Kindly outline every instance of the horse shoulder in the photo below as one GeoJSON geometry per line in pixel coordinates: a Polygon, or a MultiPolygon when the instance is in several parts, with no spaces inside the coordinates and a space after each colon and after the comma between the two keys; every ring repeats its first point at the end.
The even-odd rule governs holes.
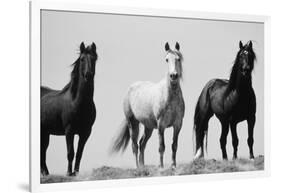
{"type": "Polygon", "coordinates": [[[182,115],[182,119],[184,117],[185,111],[185,104],[184,99],[182,93],[183,92],[180,92],[179,97],[179,105],[178,106],[182,115]]]}
{"type": "Polygon", "coordinates": [[[163,83],[161,80],[161,82],[156,85],[155,84],[156,88],[155,87],[154,92],[152,98],[153,109],[156,119],[159,119],[167,110],[169,103],[169,98],[168,94],[167,89],[166,89],[164,84],[161,83],[163,83]]]}

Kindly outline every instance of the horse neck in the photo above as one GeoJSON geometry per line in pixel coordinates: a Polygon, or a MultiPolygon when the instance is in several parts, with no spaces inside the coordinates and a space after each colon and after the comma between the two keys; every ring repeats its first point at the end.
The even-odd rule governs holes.
{"type": "Polygon", "coordinates": [[[82,77],[79,77],[77,82],[76,84],[78,85],[71,85],[73,86],[77,86],[76,93],[72,93],[72,97],[74,101],[74,104],[78,106],[80,105],[87,104],[93,100],[94,88],[94,83],[93,81],[87,82],[84,81],[82,77]]]}
{"type": "Polygon", "coordinates": [[[178,80],[179,81],[175,84],[172,84],[168,75],[166,79],[165,78],[165,83],[166,97],[168,98],[165,98],[169,101],[173,100],[175,97],[179,96],[181,92],[180,81],[178,80]]]}
{"type": "Polygon", "coordinates": [[[252,88],[251,74],[249,78],[245,79],[242,76],[242,75],[239,76],[236,71],[236,75],[235,76],[231,76],[229,82],[227,92],[228,90],[228,94],[229,92],[234,90],[240,95],[244,93],[248,93],[247,91],[251,88],[252,88]]]}

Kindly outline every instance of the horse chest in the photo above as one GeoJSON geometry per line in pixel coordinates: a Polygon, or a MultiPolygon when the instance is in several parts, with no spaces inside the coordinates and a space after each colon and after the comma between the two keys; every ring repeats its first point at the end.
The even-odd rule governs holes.
{"type": "Polygon", "coordinates": [[[183,115],[183,110],[184,106],[180,99],[178,97],[177,100],[174,100],[169,103],[168,104],[165,108],[163,108],[161,113],[160,114],[158,123],[160,124],[159,127],[165,128],[173,126],[173,125],[177,120],[182,119],[183,115]]]}
{"type": "Polygon", "coordinates": [[[244,98],[240,100],[239,100],[237,104],[233,109],[232,114],[232,118],[235,119],[242,121],[243,120],[247,119],[250,114],[254,113],[255,109],[254,111],[255,108],[251,102],[249,98],[244,98]]]}
{"type": "Polygon", "coordinates": [[[81,108],[80,106],[79,108],[75,107],[74,106],[70,112],[66,112],[65,115],[66,119],[64,121],[64,125],[71,125],[71,127],[75,130],[79,130],[84,129],[82,128],[88,129],[91,127],[95,120],[96,116],[96,112],[95,105],[90,103],[91,104],[85,105],[85,106],[81,108]]]}
{"type": "Polygon", "coordinates": [[[168,127],[172,126],[172,125],[174,122],[176,118],[177,114],[177,112],[173,109],[169,107],[163,114],[160,119],[160,123],[158,123],[162,126],[160,127],[168,127]]]}

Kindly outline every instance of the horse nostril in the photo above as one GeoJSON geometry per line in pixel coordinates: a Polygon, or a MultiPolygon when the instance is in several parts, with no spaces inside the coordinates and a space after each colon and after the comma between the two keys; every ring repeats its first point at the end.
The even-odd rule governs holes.
{"type": "Polygon", "coordinates": [[[170,74],[170,78],[173,80],[176,80],[178,78],[178,74],[176,73],[172,73],[174,74],[170,74]]]}
{"type": "Polygon", "coordinates": [[[85,74],[85,78],[88,80],[91,79],[92,75],[92,73],[88,72],[85,74]]]}

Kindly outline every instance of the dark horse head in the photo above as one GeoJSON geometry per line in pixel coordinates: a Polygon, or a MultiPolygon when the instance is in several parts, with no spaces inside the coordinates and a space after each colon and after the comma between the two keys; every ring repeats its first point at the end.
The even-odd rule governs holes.
{"type": "Polygon", "coordinates": [[[73,63],[73,69],[71,73],[71,82],[66,86],[64,90],[69,89],[67,88],[71,86],[71,92],[73,96],[76,96],[77,91],[78,87],[78,82],[82,83],[86,83],[93,84],[93,80],[95,73],[96,61],[98,57],[96,51],[96,46],[94,42],[90,45],[86,47],[85,46],[84,42],[83,41],[80,45],[80,51],[78,59],[73,63]]]}
{"type": "Polygon", "coordinates": [[[74,65],[74,68],[72,72],[72,76],[73,78],[77,77],[78,79],[78,75],[81,77],[87,82],[92,80],[95,74],[95,67],[97,58],[96,47],[95,43],[94,42],[89,46],[85,47],[84,43],[83,41],[80,45],[80,55],[79,57],[73,65],[74,65]]]}
{"type": "Polygon", "coordinates": [[[256,56],[253,50],[252,43],[252,41],[249,41],[247,44],[243,45],[243,44],[240,40],[239,45],[239,50],[236,57],[232,71],[232,75],[233,77],[233,73],[238,74],[238,76],[242,77],[246,79],[250,79],[251,77],[252,70],[254,69],[254,61],[256,60],[256,56]]]}

